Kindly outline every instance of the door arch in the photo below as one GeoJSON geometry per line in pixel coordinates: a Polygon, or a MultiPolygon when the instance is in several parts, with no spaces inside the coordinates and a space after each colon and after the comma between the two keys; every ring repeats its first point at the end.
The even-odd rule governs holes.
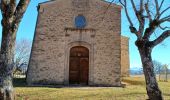
{"type": "Polygon", "coordinates": [[[82,84],[86,85],[88,84],[89,76],[89,52],[88,48],[81,46],[74,46],[76,47],[72,47],[70,50],[69,69],[69,83],[72,84],[82,84]]]}

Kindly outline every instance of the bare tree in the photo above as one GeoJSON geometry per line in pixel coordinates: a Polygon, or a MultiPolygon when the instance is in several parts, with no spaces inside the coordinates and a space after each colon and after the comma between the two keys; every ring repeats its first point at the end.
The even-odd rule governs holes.
{"type": "Polygon", "coordinates": [[[165,81],[166,83],[168,80],[168,65],[166,64],[164,64],[161,72],[161,80],[165,81]]]}
{"type": "Polygon", "coordinates": [[[14,55],[15,47],[16,35],[19,25],[20,22],[23,16],[30,1],[31,0],[1,0],[0,5],[2,16],[2,22],[1,20],[2,28],[2,41],[1,46],[0,63],[0,76],[2,79],[2,83],[3,89],[2,89],[0,94],[3,94],[3,99],[6,100],[14,100],[14,93],[13,89],[12,76],[14,64],[14,55]]]}
{"type": "Polygon", "coordinates": [[[156,75],[157,73],[159,76],[159,82],[160,80],[160,74],[163,67],[163,65],[159,62],[155,60],[153,60],[154,71],[156,75]]]}
{"type": "MultiPolygon", "coordinates": [[[[164,28],[162,25],[167,22],[170,22],[170,16],[169,12],[167,15],[168,10],[170,10],[170,6],[165,7],[165,0],[116,0],[123,6],[126,16],[129,23],[129,28],[131,32],[132,33],[136,35],[137,39],[135,43],[138,48],[140,54],[143,67],[143,71],[145,76],[146,83],[146,87],[147,93],[149,97],[149,100],[161,100],[163,99],[161,90],[159,89],[157,81],[155,76],[153,63],[151,55],[152,49],[156,46],[162,42],[168,37],[170,36],[170,30],[167,29],[170,27],[165,26],[164,28]],[[159,29],[163,31],[160,35],[153,40],[153,38],[151,38],[151,35],[155,34],[155,33],[157,29],[159,29]],[[129,3],[132,8],[131,14],[130,11],[128,8],[129,7],[129,3]],[[137,20],[137,23],[134,23],[134,18],[138,19],[137,20]],[[133,16],[132,14],[133,12],[133,16]]],[[[113,0],[112,2],[117,1],[115,0],[113,0]]]]}
{"type": "Polygon", "coordinates": [[[21,68],[23,64],[27,64],[28,65],[30,53],[31,51],[31,41],[27,39],[22,39],[16,43],[15,60],[14,58],[15,66],[14,71],[14,75],[17,70],[21,70],[24,68],[21,68]]]}
{"type": "Polygon", "coordinates": [[[155,74],[160,74],[161,70],[163,66],[159,61],[153,60],[153,62],[154,70],[155,74]]]}

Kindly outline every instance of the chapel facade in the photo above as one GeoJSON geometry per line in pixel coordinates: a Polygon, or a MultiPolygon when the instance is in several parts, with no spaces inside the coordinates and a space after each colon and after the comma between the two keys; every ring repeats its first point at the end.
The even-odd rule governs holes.
{"type": "Polygon", "coordinates": [[[101,0],[55,0],[39,4],[38,9],[38,16],[34,39],[31,53],[27,76],[27,82],[29,85],[40,84],[66,85],[77,84],[83,85],[102,86],[121,86],[121,76],[129,76],[129,46],[128,44],[129,40],[127,37],[121,36],[121,6],[113,4],[110,5],[108,2],[101,0]]]}

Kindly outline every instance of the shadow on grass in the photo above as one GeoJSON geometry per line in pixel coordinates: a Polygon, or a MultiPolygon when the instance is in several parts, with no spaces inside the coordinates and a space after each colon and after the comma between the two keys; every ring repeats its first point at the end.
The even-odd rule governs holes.
{"type": "MultiPolygon", "coordinates": [[[[45,84],[41,84],[27,85],[26,79],[24,78],[14,78],[13,81],[14,87],[41,87],[56,88],[94,88],[92,87],[97,88],[111,88],[113,87],[105,86],[96,86],[82,85],[78,84],[66,85],[61,85],[51,84],[49,85],[45,84]]],[[[117,87],[122,88],[121,86],[117,86],[117,87]]]]}
{"type": "Polygon", "coordinates": [[[13,81],[14,87],[42,87],[55,88],[63,88],[65,86],[59,86],[61,85],[57,86],[59,85],[54,86],[56,85],[32,85],[34,86],[27,85],[26,79],[24,78],[14,78],[13,81]]]}
{"type": "Polygon", "coordinates": [[[83,87],[88,87],[90,86],[84,85],[62,85],[50,84],[52,85],[41,84],[27,85],[26,79],[24,78],[14,78],[13,81],[14,87],[42,87],[55,88],[74,88],[78,87],[76,88],[83,87]]]}
{"type": "Polygon", "coordinates": [[[55,88],[62,88],[65,86],[61,85],[31,85],[31,86],[27,84],[26,79],[24,78],[14,78],[13,81],[14,87],[42,87],[55,88]]]}
{"type": "Polygon", "coordinates": [[[14,78],[13,81],[14,87],[27,87],[26,80],[25,78],[14,78]]]}

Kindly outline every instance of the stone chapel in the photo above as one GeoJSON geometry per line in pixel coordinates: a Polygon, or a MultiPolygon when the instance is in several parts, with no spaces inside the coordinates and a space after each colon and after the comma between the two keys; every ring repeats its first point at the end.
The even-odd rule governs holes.
{"type": "Polygon", "coordinates": [[[29,64],[27,75],[27,83],[30,85],[38,84],[47,85],[70,85],[75,84],[79,85],[102,86],[121,86],[121,76],[129,76],[129,40],[127,37],[121,36],[121,6],[114,4],[110,4],[109,2],[102,0],[52,0],[44,3],[40,3],[38,7],[38,16],[32,49],[29,64]]]}

